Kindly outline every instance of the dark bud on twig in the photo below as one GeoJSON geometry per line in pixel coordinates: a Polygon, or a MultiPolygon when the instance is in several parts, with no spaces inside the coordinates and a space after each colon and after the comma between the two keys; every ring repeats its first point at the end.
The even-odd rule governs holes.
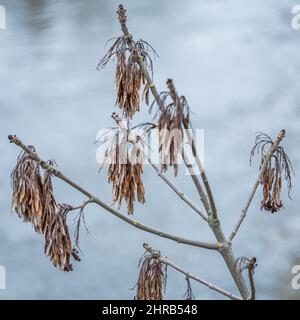
{"type": "Polygon", "coordinates": [[[77,261],[81,261],[81,258],[79,256],[79,251],[77,249],[73,248],[72,250],[72,254],[73,258],[77,261]]]}
{"type": "Polygon", "coordinates": [[[118,8],[117,15],[118,13],[118,19],[121,24],[126,23],[126,11],[121,3],[118,8]]]}

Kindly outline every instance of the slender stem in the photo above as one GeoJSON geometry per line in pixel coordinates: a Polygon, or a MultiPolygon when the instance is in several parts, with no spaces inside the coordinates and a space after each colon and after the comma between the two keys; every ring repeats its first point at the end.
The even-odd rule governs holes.
{"type": "Polygon", "coordinates": [[[194,139],[188,129],[189,128],[186,128],[187,138],[188,136],[189,143],[191,146],[193,153],[195,157],[198,168],[199,169],[202,180],[207,193],[207,195],[211,209],[211,214],[213,219],[218,219],[218,216],[216,207],[213,195],[203,166],[199,157],[196,151],[194,139]]]}
{"type": "Polygon", "coordinates": [[[242,211],[242,213],[238,221],[233,230],[228,238],[229,241],[232,241],[237,233],[243,221],[246,217],[248,210],[253,199],[257,189],[261,181],[261,178],[273,153],[276,151],[280,143],[285,136],[285,129],[281,130],[276,139],[274,143],[272,144],[264,158],[262,165],[256,180],[251,191],[249,198],[248,198],[245,206],[242,211]]]}
{"type": "Polygon", "coordinates": [[[90,203],[92,203],[95,201],[91,198],[87,200],[81,205],[77,206],[72,206],[70,210],[71,211],[80,209],[84,209],[86,206],[87,205],[90,203]]]}
{"type": "Polygon", "coordinates": [[[150,164],[161,178],[165,181],[174,192],[185,202],[196,212],[197,212],[207,223],[208,219],[205,213],[192,202],[184,193],[180,191],[177,187],[167,176],[163,174],[159,168],[151,162],[151,159],[147,159],[150,164]]]}
{"type": "Polygon", "coordinates": [[[241,300],[243,299],[231,293],[203,279],[202,279],[195,275],[185,270],[166,257],[165,256],[161,256],[158,250],[155,250],[148,245],[149,244],[144,244],[143,247],[150,253],[156,256],[158,260],[162,262],[162,263],[171,267],[179,272],[183,274],[188,278],[195,280],[195,281],[200,283],[205,286],[206,286],[210,289],[220,293],[220,294],[224,295],[233,300],[241,300]]]}
{"type": "Polygon", "coordinates": [[[55,167],[50,165],[45,161],[40,158],[36,152],[34,152],[15,136],[10,134],[9,138],[10,142],[15,144],[24,150],[28,154],[31,159],[38,162],[43,169],[51,171],[53,175],[62,180],[86,196],[95,203],[105,209],[112,214],[118,218],[137,228],[142,230],[173,241],[184,244],[192,246],[199,247],[212,250],[218,250],[222,248],[222,244],[218,244],[196,241],[177,236],[177,235],[170,234],[143,224],[136,220],[131,218],[112,208],[108,205],[76,183],[67,177],[60,171],[55,167]]]}
{"type": "Polygon", "coordinates": [[[204,191],[202,187],[198,178],[197,177],[195,172],[193,168],[190,164],[190,161],[186,153],[185,153],[183,147],[181,150],[181,155],[187,169],[193,181],[199,195],[201,201],[206,211],[208,216],[210,216],[211,212],[211,210],[209,202],[207,196],[204,191]]]}

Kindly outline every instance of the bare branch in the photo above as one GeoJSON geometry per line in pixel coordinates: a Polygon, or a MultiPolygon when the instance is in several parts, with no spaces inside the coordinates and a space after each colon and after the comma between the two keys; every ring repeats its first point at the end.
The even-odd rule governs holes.
{"type": "Polygon", "coordinates": [[[222,248],[223,244],[218,244],[196,241],[180,237],[176,235],[170,234],[154,228],[145,225],[131,218],[112,208],[108,205],[76,183],[67,177],[60,171],[55,167],[49,164],[45,161],[41,159],[35,151],[33,151],[14,135],[10,135],[8,138],[10,142],[15,144],[24,150],[29,156],[33,160],[37,161],[43,169],[51,171],[51,173],[71,186],[86,196],[95,203],[105,209],[112,214],[120,219],[137,228],[164,238],[175,241],[175,242],[203,248],[213,250],[218,250],[222,248]]]}
{"type": "Polygon", "coordinates": [[[229,237],[229,241],[232,241],[237,233],[244,219],[246,218],[247,212],[253,199],[257,189],[260,183],[261,179],[262,176],[271,157],[278,147],[280,143],[285,136],[285,129],[281,130],[277,137],[275,141],[269,149],[266,154],[259,173],[257,178],[252,189],[249,197],[244,208],[243,207],[242,213],[238,221],[229,237]]]}
{"type": "Polygon", "coordinates": [[[147,251],[154,255],[156,255],[158,260],[185,275],[187,278],[192,279],[200,283],[205,286],[206,286],[210,289],[220,293],[228,297],[233,300],[242,300],[242,298],[238,297],[223,289],[218,287],[211,283],[205,280],[198,277],[191,273],[186,271],[167,258],[163,256],[161,256],[159,251],[152,248],[147,244],[145,243],[143,246],[147,251]]]}

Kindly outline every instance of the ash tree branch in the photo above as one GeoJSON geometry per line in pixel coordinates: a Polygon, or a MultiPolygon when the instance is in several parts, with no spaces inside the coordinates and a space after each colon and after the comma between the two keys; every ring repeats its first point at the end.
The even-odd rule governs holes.
{"type": "MultiPolygon", "coordinates": [[[[145,65],[143,57],[139,55],[136,48],[136,44],[128,30],[126,22],[126,16],[123,7],[119,5],[118,17],[121,27],[121,29],[125,37],[126,37],[129,49],[131,52],[135,52],[137,56],[137,62],[139,65],[140,69],[144,76],[148,84],[152,94],[160,110],[164,109],[164,104],[160,97],[160,95],[145,65]],[[119,14],[123,12],[125,14],[119,14]]],[[[211,212],[210,206],[206,202],[206,196],[203,190],[199,180],[197,176],[193,170],[187,166],[188,161],[187,155],[185,155],[185,159],[184,161],[194,183],[201,200],[203,203],[207,213],[209,216],[210,210],[211,212]]],[[[204,185],[209,187],[206,177],[202,165],[199,169],[201,173],[201,177],[205,176],[205,180],[204,185]]],[[[211,192],[209,188],[210,195],[210,199],[213,199],[211,192]]],[[[198,157],[197,164],[201,161],[198,157]]],[[[212,202],[212,203],[214,207],[214,202],[212,202]]]]}
{"type": "Polygon", "coordinates": [[[201,278],[185,270],[166,257],[165,256],[161,256],[158,250],[155,250],[151,247],[148,244],[144,243],[143,247],[151,254],[155,255],[160,262],[171,267],[179,272],[183,274],[188,278],[200,283],[210,289],[220,293],[221,294],[233,300],[244,300],[240,297],[236,296],[233,294],[201,278]]]}
{"type": "Polygon", "coordinates": [[[40,158],[36,152],[34,152],[19,139],[14,135],[9,135],[8,138],[10,142],[15,144],[25,151],[29,156],[32,160],[37,161],[42,168],[50,171],[53,175],[62,180],[86,196],[88,197],[89,201],[94,203],[103,208],[118,218],[136,228],[144,231],[179,243],[211,250],[217,250],[221,249],[223,245],[218,243],[218,244],[202,242],[188,239],[164,232],[160,230],[153,228],[143,224],[136,220],[131,218],[112,208],[108,205],[76,183],[66,176],[54,166],[50,165],[45,161],[40,158]]]}
{"type": "MultiPolygon", "coordinates": [[[[198,178],[190,164],[187,156],[182,152],[184,161],[194,183],[200,198],[205,208],[208,218],[208,222],[218,242],[222,245],[223,251],[219,250],[242,296],[246,299],[249,295],[249,291],[241,273],[237,273],[234,269],[234,264],[236,260],[233,253],[230,243],[228,243],[223,231],[219,220],[217,216],[217,212],[214,208],[214,213],[210,214],[213,210],[214,204],[210,187],[206,175],[202,173],[201,177],[205,187],[210,194],[211,199],[206,195],[198,178]]],[[[132,36],[129,32],[126,23],[126,12],[121,4],[118,11],[118,17],[123,33],[127,40],[128,47],[131,52],[135,52],[137,57],[137,61],[154,97],[160,110],[164,110],[164,104],[145,66],[143,57],[139,54],[132,36]]]]}
{"type": "Polygon", "coordinates": [[[228,238],[229,241],[232,241],[236,235],[242,223],[246,217],[248,210],[256,192],[259,185],[261,181],[261,178],[273,153],[277,150],[278,146],[285,136],[285,129],[281,130],[276,139],[274,143],[271,145],[264,158],[260,171],[251,191],[249,198],[248,198],[245,206],[242,211],[242,213],[238,221],[233,230],[228,238]]]}

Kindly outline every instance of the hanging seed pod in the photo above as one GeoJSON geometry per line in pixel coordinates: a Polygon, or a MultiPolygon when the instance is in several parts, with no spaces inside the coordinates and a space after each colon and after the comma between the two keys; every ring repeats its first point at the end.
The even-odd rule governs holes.
{"type": "MultiPolygon", "coordinates": [[[[111,138],[110,143],[105,152],[105,156],[100,169],[100,171],[107,162],[109,164],[108,171],[108,182],[113,184],[112,185],[113,204],[119,209],[124,199],[126,201],[128,214],[133,214],[134,210],[134,205],[135,199],[141,203],[145,203],[145,191],[142,179],[144,154],[142,150],[142,144],[137,143],[132,147],[130,149],[131,143],[127,142],[128,137],[126,131],[125,133],[120,129],[115,136],[111,138]]],[[[119,122],[119,118],[116,118],[117,122],[119,122]]]]}
{"type": "MultiPolygon", "coordinates": [[[[183,96],[179,97],[177,93],[172,79],[168,79],[167,84],[169,91],[160,93],[160,99],[163,107],[156,106],[158,107],[155,117],[158,121],[159,139],[159,150],[162,164],[161,169],[163,172],[167,171],[168,167],[174,167],[174,175],[176,176],[178,172],[178,159],[183,143],[183,139],[184,129],[188,129],[190,126],[190,110],[186,98],[183,96]]],[[[150,112],[156,103],[155,101],[150,108],[150,112]]]]}
{"type": "MultiPolygon", "coordinates": [[[[139,62],[143,61],[144,68],[153,75],[153,65],[151,55],[157,56],[157,54],[150,44],[145,41],[141,40],[135,43],[129,34],[126,36],[122,36],[118,37],[105,55],[100,61],[97,67],[100,71],[111,60],[116,59],[116,70],[115,74],[116,94],[116,103],[122,111],[125,117],[131,119],[135,112],[140,111],[141,94],[148,106],[149,104],[149,85],[147,84],[140,66],[139,62]],[[141,92],[143,86],[143,91],[141,92]]],[[[129,33],[126,26],[126,10],[120,5],[118,12],[119,21],[124,29],[126,29],[125,33],[129,33]]]]}
{"type": "Polygon", "coordinates": [[[52,220],[49,222],[49,226],[46,230],[45,237],[45,255],[49,256],[54,266],[58,266],[62,271],[73,271],[72,265],[70,263],[71,254],[77,260],[81,259],[77,255],[77,251],[72,250],[72,246],[67,224],[66,220],[68,212],[73,208],[66,204],[58,204],[58,210],[55,215],[52,216],[52,220]]]}
{"type": "MultiPolygon", "coordinates": [[[[286,181],[288,192],[288,196],[290,197],[291,190],[292,186],[292,182],[291,178],[293,173],[294,173],[290,159],[281,146],[278,146],[274,153],[270,158],[264,171],[261,177],[261,184],[263,187],[263,198],[261,202],[261,209],[275,213],[279,211],[284,206],[281,199],[282,183],[282,178],[286,181]]],[[[267,134],[260,133],[256,138],[255,144],[251,152],[250,161],[251,164],[251,159],[254,154],[257,153],[261,155],[261,167],[263,163],[266,155],[266,148],[274,144],[272,140],[267,134]]]]}
{"type": "MultiPolygon", "coordinates": [[[[39,166],[36,161],[32,160],[25,152],[21,152],[18,158],[16,166],[12,172],[11,177],[11,182],[13,191],[12,200],[12,211],[17,213],[19,217],[23,219],[23,221],[32,223],[36,232],[38,233],[42,233],[42,224],[44,204],[43,205],[42,183],[39,166]]],[[[29,146],[30,149],[35,152],[35,148],[33,146],[29,146]]]]}
{"type": "Polygon", "coordinates": [[[130,163],[126,164],[112,164],[109,166],[108,177],[108,182],[112,183],[113,201],[117,208],[120,208],[123,199],[126,201],[128,214],[133,214],[134,210],[134,201],[137,199],[141,203],[145,203],[145,192],[141,176],[143,172],[143,166],[140,164],[133,165],[130,163]]]}
{"type": "Polygon", "coordinates": [[[142,257],[139,262],[140,271],[139,276],[136,287],[137,287],[136,300],[163,300],[163,295],[165,290],[167,278],[167,273],[166,266],[160,262],[159,258],[159,254],[146,253],[142,257]]]}
{"type": "MultiPolygon", "coordinates": [[[[44,207],[42,219],[42,230],[44,234],[47,233],[47,229],[49,228],[51,221],[53,221],[53,217],[55,216],[57,208],[57,204],[54,195],[52,183],[52,174],[49,170],[45,170],[43,177],[43,199],[44,207]]],[[[55,163],[51,160],[47,163],[52,166],[55,163]]]]}

